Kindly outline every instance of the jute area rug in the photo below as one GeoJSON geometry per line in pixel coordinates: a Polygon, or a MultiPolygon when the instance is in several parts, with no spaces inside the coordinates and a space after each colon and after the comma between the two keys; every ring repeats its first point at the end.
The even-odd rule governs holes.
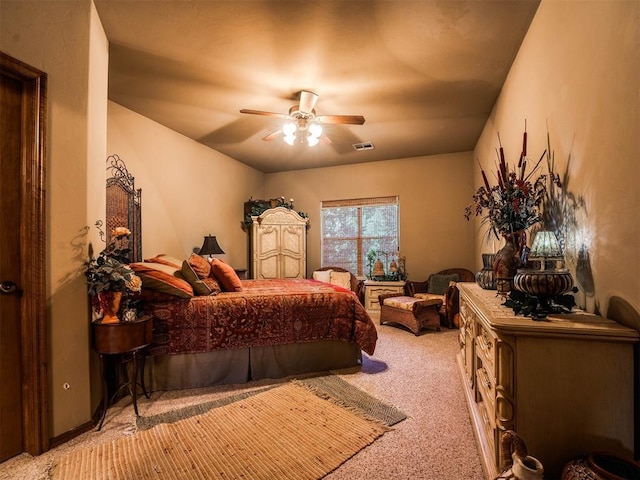
{"type": "Polygon", "coordinates": [[[141,424],[136,434],[74,452],[58,461],[53,472],[53,479],[130,479],[319,479],[335,469],[360,450],[388,431],[391,425],[406,417],[400,412],[376,400],[341,379],[330,376],[287,383],[220,405],[204,405],[204,413],[183,411],[175,418],[167,417],[168,423],[159,423],[157,419],[141,424]]]}

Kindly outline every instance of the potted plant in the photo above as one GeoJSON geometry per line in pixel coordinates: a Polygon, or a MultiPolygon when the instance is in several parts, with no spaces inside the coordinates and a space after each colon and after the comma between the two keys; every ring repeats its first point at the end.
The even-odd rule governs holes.
{"type": "Polygon", "coordinates": [[[92,297],[92,303],[95,309],[104,313],[102,323],[114,323],[119,321],[118,313],[123,296],[140,292],[142,285],[141,279],[137,276],[128,264],[127,255],[129,251],[128,244],[131,231],[124,227],[117,227],[112,233],[112,240],[97,258],[90,258],[86,271],[88,292],[92,297]]]}

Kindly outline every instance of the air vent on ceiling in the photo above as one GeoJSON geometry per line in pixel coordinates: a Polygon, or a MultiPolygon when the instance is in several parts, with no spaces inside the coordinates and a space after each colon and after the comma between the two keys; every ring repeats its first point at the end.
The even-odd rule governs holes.
{"type": "Polygon", "coordinates": [[[352,145],[355,150],[358,151],[371,150],[375,148],[372,142],[365,142],[361,143],[357,143],[352,145]]]}

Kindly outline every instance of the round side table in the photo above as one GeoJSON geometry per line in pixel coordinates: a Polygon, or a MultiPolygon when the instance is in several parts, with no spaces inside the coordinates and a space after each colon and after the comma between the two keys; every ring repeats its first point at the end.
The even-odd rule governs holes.
{"type": "Polygon", "coordinates": [[[145,388],[144,377],[145,356],[141,354],[142,350],[152,342],[153,332],[152,316],[144,316],[132,321],[104,324],[99,321],[92,323],[93,339],[93,348],[100,355],[101,379],[103,393],[101,418],[97,430],[101,430],[108,407],[122,390],[126,388],[131,396],[136,416],[138,416],[137,399],[137,390],[139,385],[145,397],[150,398],[145,388]],[[118,366],[122,367],[125,361],[130,358],[132,362],[132,374],[130,377],[125,367],[122,381],[110,399],[108,397],[108,389],[106,377],[106,371],[107,367],[106,356],[114,356],[118,366]]]}

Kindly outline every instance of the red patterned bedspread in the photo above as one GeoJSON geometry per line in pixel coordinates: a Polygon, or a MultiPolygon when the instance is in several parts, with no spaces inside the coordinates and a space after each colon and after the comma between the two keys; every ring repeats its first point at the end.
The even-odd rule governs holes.
{"type": "Polygon", "coordinates": [[[286,344],[324,340],[342,340],[357,344],[366,353],[373,354],[377,339],[377,331],[370,317],[355,295],[349,290],[313,280],[242,280],[243,292],[225,292],[212,296],[197,296],[190,299],[173,298],[153,301],[145,300],[145,310],[154,317],[154,341],[150,348],[152,354],[198,353],[224,349],[286,344]]]}

